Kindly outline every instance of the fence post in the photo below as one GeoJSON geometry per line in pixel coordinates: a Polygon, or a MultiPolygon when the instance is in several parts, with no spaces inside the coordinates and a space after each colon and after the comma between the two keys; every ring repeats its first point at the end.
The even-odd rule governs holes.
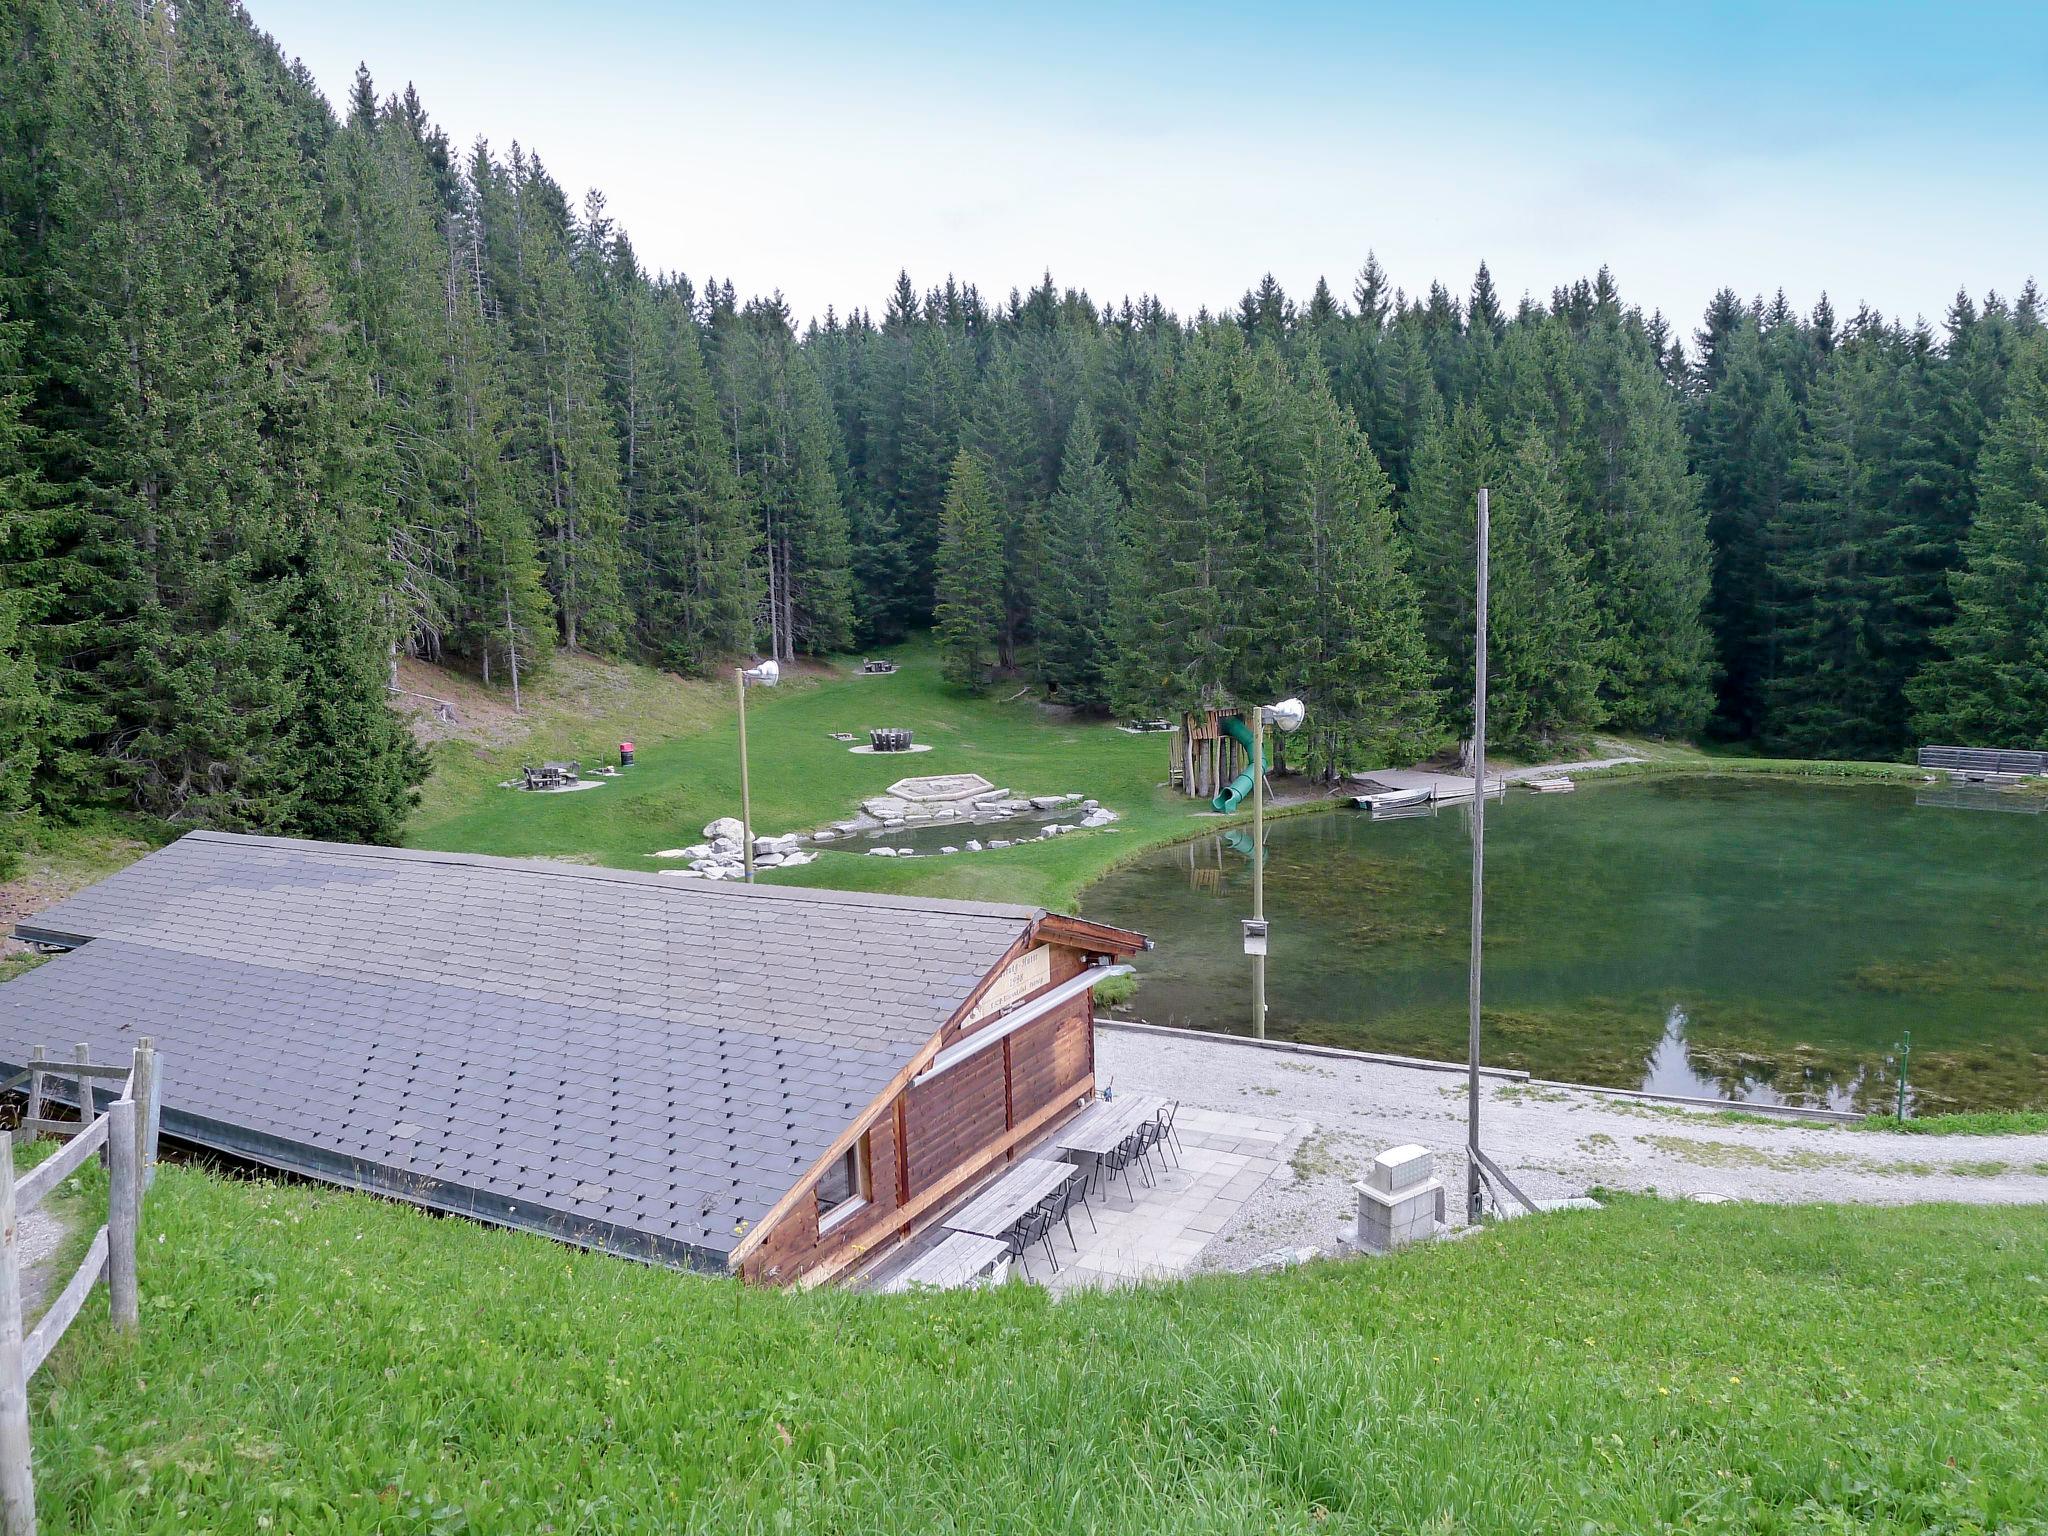
{"type": "Polygon", "coordinates": [[[16,1223],[13,1137],[0,1131],[0,1522],[7,1536],[35,1536],[36,1525],[22,1323],[16,1223]]]}
{"type": "Polygon", "coordinates": [[[153,1182],[157,1157],[160,1088],[158,1076],[158,1060],[151,1036],[142,1036],[136,1049],[129,1094],[137,1103],[136,1132],[141,1191],[145,1194],[153,1182]]]}
{"type": "Polygon", "coordinates": [[[38,1134],[28,1122],[40,1117],[44,1085],[44,1074],[40,1067],[45,1059],[44,1046],[36,1045],[31,1048],[29,1066],[31,1072],[24,1114],[23,1143],[33,1142],[38,1134]]]}
{"type": "MultiPolygon", "coordinates": [[[[93,1080],[88,1074],[80,1073],[76,1075],[79,1109],[79,1125],[78,1130],[81,1134],[94,1118],[93,1101],[93,1080]]],[[[81,1041],[74,1046],[74,1062],[79,1065],[90,1065],[90,1045],[81,1041]]]]}
{"type": "Polygon", "coordinates": [[[138,1222],[141,1196],[136,1104],[132,1098],[122,1098],[110,1106],[107,1144],[111,1168],[108,1225],[108,1272],[112,1321],[117,1332],[133,1333],[140,1326],[136,1276],[138,1222]]]}

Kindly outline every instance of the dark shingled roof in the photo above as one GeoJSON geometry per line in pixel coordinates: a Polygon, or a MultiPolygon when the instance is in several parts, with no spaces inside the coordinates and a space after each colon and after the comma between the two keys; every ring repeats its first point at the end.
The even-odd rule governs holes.
{"type": "Polygon", "coordinates": [[[123,1060],[139,1035],[154,1035],[163,1061],[166,1132],[269,1164],[653,1258],[717,1264],[950,1016],[1041,912],[1032,908],[778,887],[725,885],[551,863],[196,832],[16,927],[18,937],[79,947],[0,988],[0,1058],[17,1068],[35,1043],[59,1057],[83,1040],[100,1060],[123,1060]]]}

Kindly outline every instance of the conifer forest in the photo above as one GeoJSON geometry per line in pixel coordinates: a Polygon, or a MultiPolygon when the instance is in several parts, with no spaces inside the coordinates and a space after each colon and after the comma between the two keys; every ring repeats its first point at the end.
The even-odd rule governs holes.
{"type": "Polygon", "coordinates": [[[387,91],[365,71],[337,105],[229,0],[140,7],[87,0],[11,0],[0,19],[0,812],[13,827],[84,804],[119,804],[174,822],[380,842],[397,838],[426,763],[386,700],[397,655],[460,665],[510,694],[567,647],[698,673],[739,654],[838,654],[930,631],[961,687],[1013,676],[1085,711],[1156,717],[1206,703],[1301,694],[1311,711],[1288,764],[1316,775],[1416,759],[1458,740],[1470,689],[1475,490],[1491,488],[1494,741],[1539,751],[1598,730],[1748,742],[1780,756],[1894,758],[1922,740],[2048,748],[2048,348],[2036,286],[1957,296],[1935,322],[1719,291],[1695,322],[1640,310],[1606,269],[1514,301],[1488,275],[1405,293],[1375,262],[1294,295],[1266,277],[1230,307],[1191,313],[1042,283],[999,295],[937,273],[905,274],[868,309],[795,316],[764,274],[651,271],[596,191],[571,193],[529,145],[452,142],[411,89],[387,91]]]}

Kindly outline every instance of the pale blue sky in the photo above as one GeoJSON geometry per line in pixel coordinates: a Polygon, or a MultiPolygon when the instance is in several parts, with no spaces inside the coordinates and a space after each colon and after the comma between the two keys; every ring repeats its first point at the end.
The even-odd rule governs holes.
{"type": "Polygon", "coordinates": [[[1297,296],[1325,274],[1342,295],[1368,249],[1411,291],[1439,277],[1461,293],[1483,257],[1509,301],[1611,264],[1627,297],[1693,324],[1715,288],[1787,293],[1804,308],[1826,287],[1837,305],[1937,318],[1958,285],[2009,292],[2047,262],[2048,16],[2039,5],[1657,4],[895,5],[547,5],[508,0],[247,0],[253,16],[339,100],[359,58],[386,91],[411,80],[452,138],[533,145],[573,196],[597,184],[649,265],[730,278],[743,293],[781,288],[799,315],[881,303],[900,265],[923,287],[954,271],[998,296],[1046,270],[1103,301],[1150,290],[1181,310],[1230,304],[1268,268],[1297,296]]]}

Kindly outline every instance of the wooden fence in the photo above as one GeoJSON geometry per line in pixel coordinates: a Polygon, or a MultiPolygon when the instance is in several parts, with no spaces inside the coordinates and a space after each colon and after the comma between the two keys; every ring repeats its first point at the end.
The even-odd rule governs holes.
{"type": "Polygon", "coordinates": [[[71,1062],[49,1062],[36,1047],[28,1068],[0,1084],[0,1093],[28,1085],[21,1129],[29,1140],[42,1132],[70,1138],[65,1147],[16,1180],[12,1133],[0,1132],[0,1529],[8,1536],[34,1536],[36,1527],[27,1385],[80,1312],[91,1289],[105,1275],[113,1326],[129,1334],[140,1326],[136,1274],[137,1238],[143,1196],[154,1176],[160,1108],[159,1077],[153,1042],[144,1036],[127,1067],[93,1064],[87,1046],[79,1045],[71,1062]],[[95,1235],[80,1265],[26,1337],[23,1328],[18,1221],[101,1149],[110,1171],[108,1221],[95,1235]],[[42,1117],[50,1078],[73,1079],[79,1112],[76,1122],[42,1117]],[[100,1111],[95,1086],[109,1079],[119,1083],[119,1097],[100,1111]]]}

